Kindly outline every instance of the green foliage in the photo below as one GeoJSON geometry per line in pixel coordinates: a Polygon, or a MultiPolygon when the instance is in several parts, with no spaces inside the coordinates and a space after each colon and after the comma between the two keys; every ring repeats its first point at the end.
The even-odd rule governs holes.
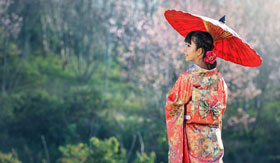
{"type": "Polygon", "coordinates": [[[90,139],[89,145],[81,143],[77,145],[67,145],[64,147],[59,147],[59,149],[62,154],[62,158],[58,159],[63,163],[101,163],[99,162],[106,163],[121,163],[125,162],[126,151],[124,148],[120,148],[118,140],[114,137],[109,138],[102,141],[95,137],[94,137],[90,139]]]}
{"type": "Polygon", "coordinates": [[[135,161],[133,162],[136,163],[154,163],[155,159],[155,152],[151,152],[149,157],[148,155],[147,157],[147,155],[144,151],[141,155],[137,150],[137,157],[135,161]]]}
{"type": "Polygon", "coordinates": [[[67,144],[66,147],[60,146],[59,149],[62,154],[62,159],[61,157],[60,162],[67,163],[85,163],[87,161],[89,149],[88,149],[87,145],[81,143],[77,145],[71,145],[67,144]]]}
{"type": "Polygon", "coordinates": [[[15,149],[14,151],[13,149],[11,153],[4,153],[0,152],[0,163],[20,163],[22,162],[18,160],[18,157],[16,151],[15,153],[15,149]]]}
{"type": "Polygon", "coordinates": [[[91,147],[90,146],[91,151],[89,155],[89,162],[94,162],[99,163],[97,162],[112,163],[120,163],[125,161],[125,155],[126,151],[124,148],[120,148],[119,145],[120,145],[118,141],[115,137],[112,137],[103,141],[100,141],[97,137],[96,139],[95,137],[90,139],[90,143],[91,147]]]}
{"type": "MultiPolygon", "coordinates": [[[[29,61],[25,65],[25,71],[21,71],[22,75],[21,81],[18,87],[12,91],[2,93],[0,96],[1,109],[0,110],[0,126],[2,130],[0,135],[1,143],[0,142],[1,149],[7,150],[11,147],[15,147],[20,152],[19,157],[26,162],[29,162],[32,156],[35,162],[41,161],[45,151],[42,150],[42,143],[41,136],[45,136],[51,160],[53,163],[59,156],[58,146],[67,143],[71,143],[83,140],[87,140],[90,131],[100,127],[100,123],[96,123],[91,127],[91,119],[99,120],[98,109],[101,99],[101,95],[96,89],[89,85],[83,84],[79,84],[70,69],[63,71],[61,65],[61,59],[51,54],[46,57],[38,56],[30,56],[29,61]]],[[[107,106],[105,99],[103,107],[107,106]]]]}

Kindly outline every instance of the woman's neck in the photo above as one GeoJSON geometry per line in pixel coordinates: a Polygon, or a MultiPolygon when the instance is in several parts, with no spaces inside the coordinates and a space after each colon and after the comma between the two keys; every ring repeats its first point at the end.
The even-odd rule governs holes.
{"type": "Polygon", "coordinates": [[[208,68],[205,62],[201,60],[195,60],[194,63],[195,64],[202,68],[209,70],[208,69],[208,68]]]}

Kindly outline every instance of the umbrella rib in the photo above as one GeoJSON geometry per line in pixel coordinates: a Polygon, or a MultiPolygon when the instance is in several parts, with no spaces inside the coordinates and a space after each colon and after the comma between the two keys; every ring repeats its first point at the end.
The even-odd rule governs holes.
{"type": "Polygon", "coordinates": [[[240,47],[241,49],[240,48],[242,58],[241,61],[242,64],[247,65],[251,65],[249,61],[251,61],[252,60],[250,56],[251,52],[251,49],[247,49],[247,44],[245,43],[241,40],[240,40],[242,43],[240,47]],[[247,52],[248,55],[246,55],[246,51],[248,51],[248,54],[247,52]]]}

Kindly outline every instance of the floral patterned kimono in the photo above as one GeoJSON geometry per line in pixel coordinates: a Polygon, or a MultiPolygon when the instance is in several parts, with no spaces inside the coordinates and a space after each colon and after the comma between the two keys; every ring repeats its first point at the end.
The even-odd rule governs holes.
{"type": "Polygon", "coordinates": [[[210,70],[204,69],[195,64],[186,72],[181,73],[178,79],[168,95],[165,109],[166,113],[166,123],[169,149],[168,156],[169,163],[223,163],[222,158],[224,154],[224,149],[221,137],[222,123],[222,116],[226,108],[227,96],[227,86],[217,67],[210,70]]]}

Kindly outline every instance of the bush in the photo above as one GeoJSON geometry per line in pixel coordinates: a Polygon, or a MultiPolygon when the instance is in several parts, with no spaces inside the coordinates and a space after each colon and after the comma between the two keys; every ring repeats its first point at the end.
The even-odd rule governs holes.
{"type": "Polygon", "coordinates": [[[22,162],[18,160],[18,157],[16,152],[14,151],[16,150],[12,150],[12,152],[10,153],[5,154],[5,153],[0,152],[0,163],[20,163],[22,162]]]}
{"type": "Polygon", "coordinates": [[[101,163],[99,162],[106,163],[121,163],[125,162],[126,152],[125,148],[121,148],[120,149],[118,140],[114,137],[109,138],[102,141],[95,137],[94,137],[90,139],[90,141],[89,145],[81,143],[77,145],[66,145],[66,147],[59,147],[59,150],[62,154],[62,158],[59,159],[60,162],[65,163],[101,163]]]}

